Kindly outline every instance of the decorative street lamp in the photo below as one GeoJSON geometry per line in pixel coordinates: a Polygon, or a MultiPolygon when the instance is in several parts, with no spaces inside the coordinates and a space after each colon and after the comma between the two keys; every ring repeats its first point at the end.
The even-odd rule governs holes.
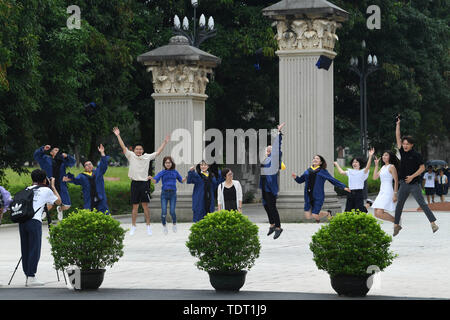
{"type": "Polygon", "coordinates": [[[180,35],[185,36],[189,41],[189,45],[199,48],[200,44],[206,40],[216,35],[216,29],[214,29],[214,21],[213,16],[209,17],[207,25],[206,24],[206,19],[203,13],[200,17],[198,30],[196,24],[196,10],[198,6],[198,0],[191,0],[191,4],[194,9],[194,19],[193,17],[194,27],[191,33],[189,26],[189,21],[187,17],[183,17],[183,24],[181,25],[179,17],[175,14],[174,21],[174,35],[180,35]]]}
{"type": "MultiPolygon", "coordinates": [[[[367,58],[367,66],[365,63],[364,52],[361,58],[361,65],[359,69],[358,66],[359,62],[357,57],[352,57],[350,61],[350,70],[356,73],[360,78],[360,133],[361,153],[367,158],[368,144],[367,114],[367,85],[366,87],[367,78],[370,74],[380,69],[378,65],[378,61],[376,56],[369,55],[367,58]]],[[[362,48],[365,49],[367,45],[363,39],[362,44],[362,48]]]]}

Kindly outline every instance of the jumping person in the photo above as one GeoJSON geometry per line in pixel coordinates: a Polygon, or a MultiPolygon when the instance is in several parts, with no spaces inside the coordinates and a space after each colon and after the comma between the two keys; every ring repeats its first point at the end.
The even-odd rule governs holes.
{"type": "Polygon", "coordinates": [[[237,180],[233,180],[233,172],[228,168],[222,169],[222,177],[226,180],[219,185],[217,190],[218,198],[218,210],[233,210],[238,211],[242,213],[242,188],[240,182],[237,180]]]}
{"type": "Polygon", "coordinates": [[[277,149],[273,150],[272,146],[266,146],[266,156],[261,165],[261,172],[259,188],[262,190],[262,202],[268,217],[270,225],[269,229],[268,236],[275,232],[274,239],[278,238],[282,232],[281,223],[278,210],[277,211],[276,202],[279,188],[278,185],[278,174],[281,167],[282,150],[281,152],[282,135],[281,131],[285,124],[284,122],[277,127],[278,131],[275,139],[274,144],[277,149]]]}
{"type": "Polygon", "coordinates": [[[391,151],[385,151],[381,158],[383,165],[379,171],[379,158],[374,159],[375,167],[373,175],[373,179],[376,180],[380,177],[381,183],[379,193],[372,205],[374,209],[374,214],[377,218],[394,223],[395,219],[396,218],[387,212],[395,212],[395,202],[397,202],[398,184],[398,174],[399,162],[397,157],[391,151]]]}
{"type": "Polygon", "coordinates": [[[19,223],[19,228],[22,259],[22,265],[26,278],[26,286],[41,286],[45,284],[37,280],[35,276],[41,252],[42,232],[42,214],[46,205],[49,211],[53,204],[60,205],[62,202],[55,185],[56,181],[54,177],[50,180],[50,186],[46,183],[48,182],[45,171],[37,169],[31,173],[32,185],[26,189],[34,189],[33,208],[35,215],[30,219],[22,223],[19,223]]]}
{"type": "Polygon", "coordinates": [[[76,177],[63,177],[63,181],[72,183],[76,185],[80,185],[82,188],[84,204],[84,209],[94,210],[95,209],[106,214],[109,214],[109,209],[107,203],[104,181],[103,177],[108,167],[109,156],[106,156],[104,147],[101,143],[97,150],[101,153],[101,158],[97,168],[94,167],[91,161],[86,161],[84,164],[85,171],[76,177]]]}
{"type": "Polygon", "coordinates": [[[400,117],[397,117],[396,130],[395,129],[397,147],[398,147],[401,157],[399,176],[399,182],[398,201],[395,212],[394,231],[393,235],[396,236],[402,228],[399,223],[404,205],[408,197],[411,193],[426,215],[431,225],[433,233],[437,231],[439,228],[435,222],[437,220],[426,203],[422,195],[420,183],[420,176],[425,170],[424,162],[421,155],[413,149],[414,145],[414,139],[410,136],[401,136],[400,129],[400,117]]]}
{"type": "Polygon", "coordinates": [[[372,159],[374,152],[374,147],[369,152],[369,158],[366,165],[363,170],[364,163],[361,158],[353,158],[351,161],[352,168],[345,171],[341,168],[337,162],[334,162],[334,164],[337,168],[340,174],[347,175],[348,179],[349,189],[352,191],[347,196],[345,211],[348,212],[354,210],[359,210],[362,212],[367,212],[367,208],[364,204],[364,184],[368,177],[372,159]]]}
{"type": "Polygon", "coordinates": [[[423,178],[422,184],[422,188],[425,188],[425,192],[427,199],[428,204],[430,204],[431,203],[430,198],[431,195],[432,199],[433,204],[435,201],[434,197],[435,193],[435,186],[436,174],[433,170],[433,166],[428,166],[427,171],[424,175],[423,178]]]}
{"type": "Polygon", "coordinates": [[[207,213],[214,212],[215,206],[215,191],[218,185],[222,180],[211,171],[209,165],[203,160],[195,167],[191,167],[188,173],[187,180],[187,184],[194,184],[192,199],[193,219],[193,223],[200,221],[207,213]]]}
{"type": "Polygon", "coordinates": [[[8,210],[9,206],[12,201],[11,195],[4,187],[0,186],[0,225],[2,221],[3,213],[4,213],[8,210]]]}
{"type": "Polygon", "coordinates": [[[292,177],[298,184],[305,183],[304,192],[304,210],[306,219],[314,218],[317,223],[319,223],[321,218],[328,216],[329,219],[332,218],[332,214],[330,210],[326,211],[321,211],[325,198],[324,185],[326,181],[328,181],[339,188],[343,189],[350,193],[350,189],[346,187],[343,183],[332,177],[326,169],[327,168],[327,164],[324,158],[319,155],[313,156],[311,167],[306,170],[300,177],[293,173],[292,172],[292,177]]]}
{"type": "Polygon", "coordinates": [[[58,220],[62,220],[64,211],[69,209],[71,205],[71,201],[66,182],[63,181],[63,178],[66,174],[66,168],[74,166],[77,163],[74,157],[65,153],[61,153],[59,148],[54,146],[46,145],[39,148],[34,152],[34,158],[39,164],[41,169],[45,171],[49,179],[53,177],[55,178],[55,186],[61,198],[62,204],[61,206],[57,206],[57,214],[58,220]],[[50,151],[50,156],[45,154],[45,151],[50,151]]]}
{"type": "Polygon", "coordinates": [[[177,190],[176,185],[177,180],[181,183],[185,182],[187,178],[182,178],[179,172],[175,168],[175,163],[170,155],[163,158],[163,164],[164,170],[160,171],[154,178],[150,176],[150,177],[155,184],[162,180],[161,203],[161,221],[163,226],[163,230],[164,234],[168,235],[168,230],[166,225],[167,207],[168,202],[170,202],[170,214],[172,218],[172,222],[173,224],[172,228],[173,232],[177,232],[177,227],[176,222],[177,222],[175,209],[176,209],[177,194],[177,190]]]}
{"type": "Polygon", "coordinates": [[[133,151],[128,150],[121,137],[119,128],[113,128],[113,132],[116,136],[124,154],[129,162],[129,169],[128,176],[131,180],[132,223],[130,235],[134,234],[136,230],[136,220],[137,218],[139,205],[142,206],[145,216],[147,227],[147,231],[148,235],[152,235],[152,232],[150,224],[150,214],[148,205],[150,200],[150,184],[149,180],[152,178],[148,175],[149,169],[150,161],[156,158],[164,149],[168,142],[170,137],[167,136],[156,152],[150,154],[144,153],[144,147],[140,144],[136,144],[133,151]]]}

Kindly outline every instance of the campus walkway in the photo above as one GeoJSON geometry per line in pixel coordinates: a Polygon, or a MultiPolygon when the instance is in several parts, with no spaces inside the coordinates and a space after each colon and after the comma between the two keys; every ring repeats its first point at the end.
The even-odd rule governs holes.
{"type": "MultiPolygon", "coordinates": [[[[207,273],[199,270],[194,265],[196,261],[189,253],[185,245],[192,223],[178,223],[178,233],[173,233],[170,227],[168,236],[163,234],[162,227],[158,224],[152,225],[153,235],[148,237],[144,223],[139,223],[135,235],[126,234],[124,256],[111,268],[107,269],[104,282],[97,292],[75,292],[67,289],[61,274],[61,282],[57,281],[55,271],[52,267],[47,225],[43,229],[42,253],[37,275],[40,280],[46,282],[45,287],[35,288],[24,288],[25,279],[20,265],[10,287],[7,284],[20,256],[20,246],[17,226],[0,226],[0,281],[3,285],[0,289],[0,299],[95,299],[202,300],[224,299],[229,300],[277,300],[346,299],[337,296],[331,287],[329,277],[326,272],[318,270],[313,261],[309,245],[312,235],[322,226],[314,223],[282,224],[284,231],[278,240],[266,236],[268,226],[266,214],[259,205],[244,206],[244,210],[258,226],[262,249],[254,267],[249,271],[245,285],[238,294],[217,294],[210,285],[207,273]]],[[[380,276],[379,286],[371,289],[366,299],[402,299],[441,298],[450,299],[450,277],[448,273],[450,258],[450,212],[435,212],[440,230],[434,235],[423,212],[404,212],[402,219],[403,229],[398,236],[394,238],[391,249],[400,256],[380,276]]],[[[385,222],[381,226],[387,233],[392,234],[392,224],[385,222]]],[[[120,219],[124,228],[129,228],[131,217],[120,219]]],[[[417,208],[413,199],[409,199],[404,208],[417,208]]],[[[138,221],[144,222],[141,216],[138,221]]]]}

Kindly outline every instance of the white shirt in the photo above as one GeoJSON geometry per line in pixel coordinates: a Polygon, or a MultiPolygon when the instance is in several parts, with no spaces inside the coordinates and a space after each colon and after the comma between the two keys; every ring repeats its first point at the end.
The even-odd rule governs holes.
{"type": "Polygon", "coordinates": [[[365,174],[364,169],[358,170],[353,169],[349,169],[345,172],[348,177],[348,181],[350,190],[355,190],[364,189],[364,181],[367,180],[367,179],[369,175],[369,171],[368,170],[365,174]]]}
{"type": "MultiPolygon", "coordinates": [[[[45,204],[49,204],[53,205],[58,199],[58,198],[49,187],[40,187],[40,188],[34,191],[33,205],[33,209],[36,213],[32,219],[38,220],[38,221],[42,222],[42,215],[44,208],[45,204]]],[[[34,188],[37,186],[32,186],[27,188],[27,189],[34,188]]]]}
{"type": "Polygon", "coordinates": [[[129,169],[128,176],[131,180],[138,181],[147,181],[150,161],[156,158],[157,153],[155,152],[151,154],[144,153],[142,156],[138,156],[133,152],[128,150],[125,155],[129,162],[129,169]]]}
{"type": "Polygon", "coordinates": [[[423,177],[423,178],[425,181],[425,188],[434,188],[435,186],[435,178],[436,176],[434,172],[431,173],[427,172],[426,172],[423,177]]]}

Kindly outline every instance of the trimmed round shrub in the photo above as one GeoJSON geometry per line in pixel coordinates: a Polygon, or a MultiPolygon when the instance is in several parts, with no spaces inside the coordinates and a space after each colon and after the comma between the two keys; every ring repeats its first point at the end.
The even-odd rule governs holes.
{"type": "Polygon", "coordinates": [[[208,272],[239,271],[248,270],[254,265],[255,261],[259,256],[261,246],[258,237],[258,227],[253,223],[247,217],[236,211],[221,210],[216,212],[207,214],[203,219],[192,225],[190,229],[191,233],[186,244],[192,256],[196,257],[200,260],[195,265],[200,269],[208,272]]]}
{"type": "Polygon", "coordinates": [[[102,269],[108,266],[112,266],[123,254],[123,242],[126,232],[115,219],[96,210],[91,211],[86,209],[79,209],[69,214],[69,216],[50,228],[49,237],[49,241],[51,245],[51,253],[54,258],[54,262],[56,269],[64,269],[70,266],[76,266],[82,270],[95,269],[102,269]]]}
{"type": "Polygon", "coordinates": [[[321,227],[312,237],[312,241],[310,244],[310,249],[313,253],[313,259],[319,269],[328,272],[329,276],[344,275],[358,275],[360,276],[367,275],[368,266],[377,266],[381,271],[391,264],[396,255],[389,248],[393,238],[385,233],[381,228],[378,221],[372,215],[359,211],[348,212],[340,213],[333,217],[328,224],[321,227]]]}

